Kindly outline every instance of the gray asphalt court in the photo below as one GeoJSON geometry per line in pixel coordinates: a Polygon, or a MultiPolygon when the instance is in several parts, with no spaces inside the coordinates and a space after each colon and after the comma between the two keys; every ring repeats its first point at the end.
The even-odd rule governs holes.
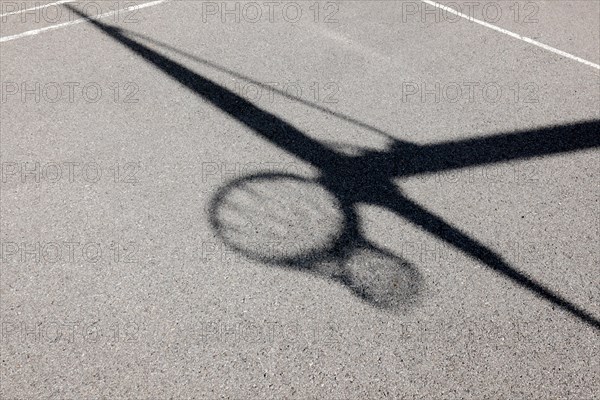
{"type": "Polygon", "coordinates": [[[349,1],[287,1],[1,1],[0,10],[0,399],[600,399],[600,2],[596,0],[561,1],[349,1]]]}

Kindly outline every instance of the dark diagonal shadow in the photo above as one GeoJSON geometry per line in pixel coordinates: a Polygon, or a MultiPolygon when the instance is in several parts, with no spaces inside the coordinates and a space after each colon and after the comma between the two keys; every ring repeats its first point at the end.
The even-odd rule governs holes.
{"type": "MultiPolygon", "coordinates": [[[[421,146],[396,139],[388,151],[368,151],[358,156],[348,156],[337,152],[306,135],[290,123],[264,110],[213,81],[200,75],[126,35],[120,30],[96,20],[89,20],[93,25],[199,96],[255,132],[259,136],[319,169],[322,175],[314,181],[278,174],[251,176],[231,183],[218,193],[212,203],[211,222],[221,237],[234,248],[253,258],[320,273],[349,286],[355,294],[375,305],[386,305],[391,292],[403,292],[393,300],[402,303],[418,293],[418,272],[401,259],[371,244],[364,238],[356,210],[358,204],[363,203],[383,206],[462,251],[522,287],[568,312],[596,329],[600,329],[600,321],[588,312],[506,263],[502,257],[478,241],[406,197],[392,182],[391,178],[563,153],[600,147],[599,122],[593,121],[528,131],[421,146]],[[310,190],[328,200],[321,205],[325,213],[338,223],[320,244],[291,254],[260,253],[243,241],[246,234],[242,225],[228,232],[227,215],[222,213],[233,197],[239,204],[232,209],[250,209],[262,200],[254,200],[263,193],[266,197],[276,194],[268,184],[288,185],[295,197],[288,199],[303,203],[303,191],[310,190]],[[378,269],[378,276],[374,279],[370,271],[361,268],[367,259],[374,260],[372,267],[378,269]],[[373,279],[383,280],[384,287],[370,285],[373,279]]],[[[67,4],[68,9],[83,17],[87,17],[67,4]]],[[[270,226],[273,235],[277,234],[277,226],[270,226]]],[[[354,123],[350,117],[339,115],[354,123]]]]}

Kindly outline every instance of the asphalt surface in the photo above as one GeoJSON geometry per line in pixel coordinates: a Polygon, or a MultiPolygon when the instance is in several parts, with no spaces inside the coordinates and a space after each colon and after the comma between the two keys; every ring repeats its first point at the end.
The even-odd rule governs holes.
{"type": "MultiPolygon", "coordinates": [[[[356,399],[595,399],[600,395],[600,197],[599,172],[600,70],[458,17],[453,19],[420,2],[380,1],[291,2],[275,4],[272,15],[265,3],[226,3],[236,14],[224,14],[221,2],[171,1],[0,43],[1,269],[1,399],[225,398],[356,399]]],[[[479,2],[472,16],[597,64],[600,60],[600,4],[596,1],[479,2]]],[[[82,18],[63,4],[60,16],[13,14],[2,18],[0,36],[7,37],[82,18]]],[[[125,3],[95,1],[70,5],[93,15],[124,8],[125,3]]],[[[51,2],[18,2],[20,9],[51,2]]],[[[469,2],[454,2],[465,14],[469,2]]],[[[4,1],[0,14],[11,12],[4,1]]]]}

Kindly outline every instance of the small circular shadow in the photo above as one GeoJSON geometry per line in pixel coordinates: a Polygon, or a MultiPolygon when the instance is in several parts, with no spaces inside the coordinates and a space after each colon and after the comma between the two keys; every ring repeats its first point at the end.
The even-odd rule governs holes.
{"type": "Polygon", "coordinates": [[[344,279],[349,287],[358,295],[377,307],[387,309],[404,309],[416,303],[422,288],[422,278],[420,273],[411,263],[384,250],[369,245],[365,247],[357,247],[345,260],[345,272],[344,279]]]}

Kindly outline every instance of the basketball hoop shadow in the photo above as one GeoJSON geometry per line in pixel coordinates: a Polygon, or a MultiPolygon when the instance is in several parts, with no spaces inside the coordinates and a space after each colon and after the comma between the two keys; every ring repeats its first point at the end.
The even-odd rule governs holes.
{"type": "MultiPolygon", "coordinates": [[[[361,156],[347,156],[312,138],[284,119],[259,107],[223,86],[133,38],[137,36],[149,40],[142,35],[123,30],[90,18],[67,3],[66,7],[155,67],[164,74],[275,146],[317,168],[322,174],[313,184],[331,196],[339,211],[338,229],[325,236],[327,240],[313,248],[319,241],[307,241],[305,248],[279,258],[273,255],[266,257],[264,251],[253,249],[243,230],[227,228],[237,217],[222,221],[218,215],[211,218],[212,223],[226,243],[254,258],[323,273],[346,283],[364,298],[377,303],[377,293],[390,293],[361,283],[361,278],[369,274],[351,274],[354,254],[377,254],[401,268],[405,277],[420,276],[407,263],[369,243],[360,232],[354,210],[356,204],[362,203],[382,207],[457,249],[486,267],[582,321],[595,329],[600,331],[600,320],[591,313],[509,263],[491,248],[403,194],[393,183],[394,179],[478,166],[516,161],[593,149],[600,147],[599,120],[594,120],[510,133],[421,145],[397,139],[386,133],[348,116],[299,99],[301,103],[380,134],[393,142],[387,151],[365,151],[361,156]],[[228,231],[242,231],[231,237],[228,231]],[[336,273],[336,262],[341,272],[336,273]]],[[[238,180],[220,191],[213,202],[213,211],[218,212],[225,199],[231,197],[230,191],[240,185],[238,180]]],[[[195,56],[185,55],[197,62],[245,80],[243,76],[195,56]]],[[[410,288],[400,298],[409,298],[411,293],[418,293],[420,278],[416,278],[410,288]]],[[[280,183],[286,180],[308,184],[302,177],[275,178],[280,183]]],[[[185,53],[151,39],[151,43],[182,55],[185,53]]],[[[245,178],[247,182],[264,183],[270,179],[245,178]]],[[[296,198],[305,200],[307,196],[302,193],[296,198]]],[[[381,304],[395,303],[386,301],[383,294],[381,304]]],[[[250,208],[238,208],[248,213],[250,208]]],[[[272,229],[282,226],[274,224],[272,229]]],[[[319,233],[318,229],[308,233],[319,233]]]]}
{"type": "Polygon", "coordinates": [[[356,296],[378,308],[393,310],[406,310],[416,303],[424,281],[417,269],[407,261],[373,244],[362,235],[353,200],[338,191],[331,190],[321,179],[314,180],[287,174],[265,173],[244,177],[233,181],[218,190],[210,204],[209,220],[215,232],[226,245],[250,259],[277,266],[299,270],[331,279],[347,286],[356,296]]]}

